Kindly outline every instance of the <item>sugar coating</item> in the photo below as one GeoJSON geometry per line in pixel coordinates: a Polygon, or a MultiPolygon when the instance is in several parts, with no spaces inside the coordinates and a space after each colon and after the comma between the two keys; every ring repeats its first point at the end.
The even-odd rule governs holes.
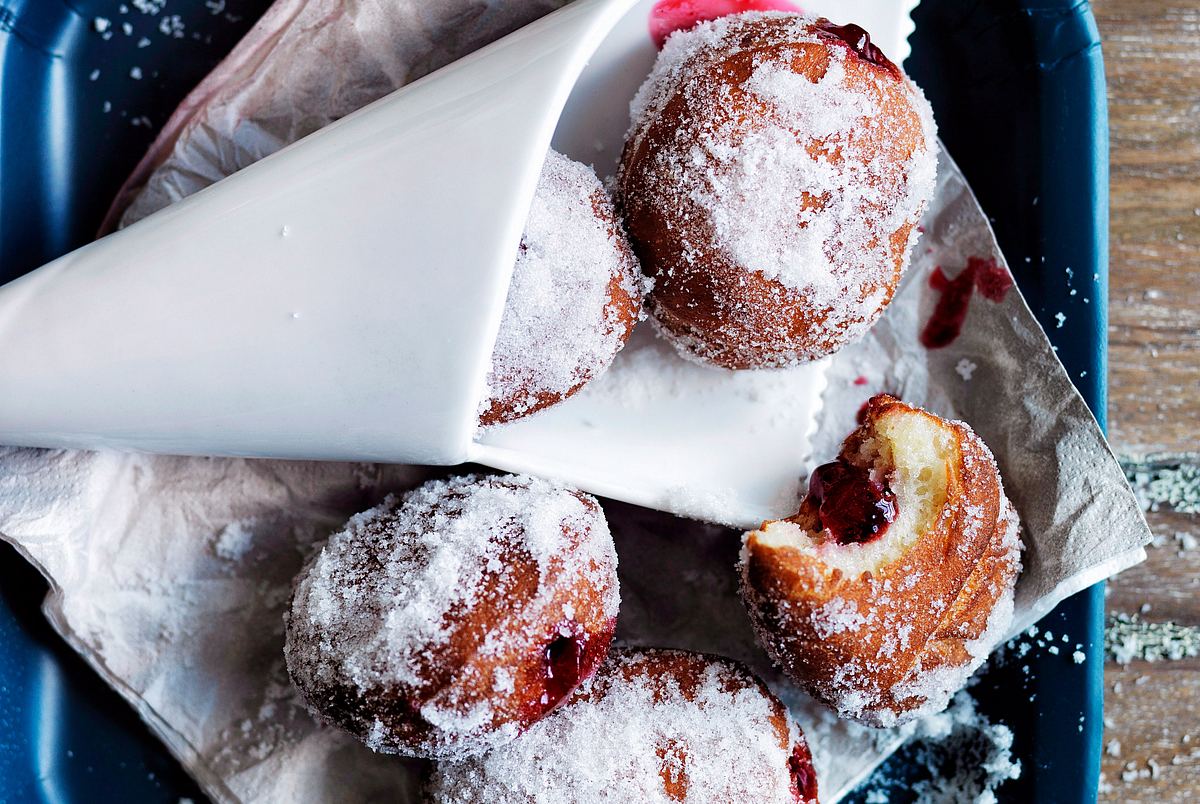
{"type": "MultiPolygon", "coordinates": [[[[494,744],[516,736],[516,726],[495,722],[490,695],[476,696],[466,705],[444,690],[427,690],[435,671],[428,662],[476,607],[499,605],[491,596],[531,563],[537,567],[537,583],[531,599],[504,603],[525,606],[536,613],[576,588],[601,596],[604,617],[615,619],[619,605],[615,550],[602,512],[593,498],[546,480],[518,476],[486,477],[472,475],[428,482],[399,499],[389,496],[381,505],[352,517],[342,530],[334,534],[300,574],[294,588],[285,652],[292,678],[319,711],[323,702],[311,700],[311,691],[335,691],[369,699],[383,694],[424,702],[419,713],[441,736],[421,751],[437,756],[457,756],[464,737],[471,737],[471,745],[494,744]]],[[[486,634],[477,650],[484,655],[501,655],[514,646],[538,646],[546,634],[513,632],[513,618],[486,634]]],[[[382,718],[363,726],[363,740],[375,750],[391,752],[402,748],[382,718]]],[[[511,692],[511,681],[500,672],[491,681],[494,693],[511,692]]],[[[479,680],[454,678],[456,685],[479,680]]],[[[535,625],[541,622],[535,615],[524,621],[535,625]]]]}
{"type": "MultiPolygon", "coordinates": [[[[977,637],[963,642],[968,658],[963,664],[940,667],[926,672],[919,662],[893,691],[896,698],[915,697],[925,702],[905,716],[905,720],[937,713],[945,708],[953,695],[961,689],[1003,639],[1011,624],[1014,610],[1014,586],[1010,583],[1001,592],[988,617],[984,628],[977,637]]],[[[996,527],[1000,530],[1000,545],[1003,556],[998,563],[1015,565],[1020,573],[1020,553],[1022,548],[1019,520],[1011,503],[1001,488],[999,520],[996,527]]],[[[896,721],[891,712],[878,712],[876,719],[881,726],[894,725],[896,721]]],[[[976,515],[972,521],[972,526],[983,527],[980,517],[976,515]]]]}
{"type": "Polygon", "coordinates": [[[531,728],[521,739],[465,762],[439,763],[428,788],[433,802],[488,802],[492,804],[561,804],[598,801],[633,802],[796,801],[788,763],[798,732],[783,708],[746,670],[731,662],[674,651],[615,652],[594,679],[591,689],[531,728]],[[690,662],[704,661],[693,688],[693,677],[641,666],[645,661],[672,656],[690,662]],[[664,780],[684,786],[684,796],[671,795],[664,787],[664,780]],[[785,718],[788,732],[783,740],[771,719],[785,718]]]}
{"type": "MultiPolygon", "coordinates": [[[[915,707],[900,714],[881,704],[878,698],[865,690],[870,687],[863,680],[873,676],[894,649],[907,639],[903,610],[873,612],[869,621],[874,627],[890,629],[894,636],[894,642],[884,644],[880,655],[874,659],[850,661],[841,667],[830,685],[831,703],[841,716],[854,718],[878,727],[890,727],[941,712],[1004,637],[1011,623],[1014,609],[1014,586],[1009,582],[1003,589],[988,616],[985,627],[975,638],[963,641],[967,659],[961,663],[940,665],[929,669],[923,666],[924,653],[901,681],[887,691],[894,700],[916,699],[921,702],[915,707]]],[[[1001,489],[999,521],[1000,542],[1004,556],[999,563],[1013,563],[1019,574],[1021,542],[1019,536],[1020,525],[1013,507],[1001,489]]],[[[969,511],[961,542],[966,543],[973,538],[971,530],[994,527],[982,517],[982,512],[977,509],[969,511]]],[[[947,502],[947,516],[953,507],[966,505],[961,501],[952,499],[947,502]]]]}
{"type": "Polygon", "coordinates": [[[252,550],[254,543],[254,529],[256,522],[252,519],[231,522],[220,531],[214,545],[214,550],[218,557],[233,562],[240,561],[252,550]]]}
{"type": "Polygon", "coordinates": [[[626,340],[633,322],[623,322],[620,308],[613,301],[611,286],[615,283],[634,302],[633,319],[640,317],[644,281],[604,188],[591,169],[551,150],[544,164],[513,271],[481,410],[485,411],[494,403],[506,404],[519,416],[532,411],[543,395],[565,397],[607,367],[626,340]]]}
{"type": "Polygon", "coordinates": [[[916,725],[908,751],[912,761],[896,779],[885,772],[875,774],[864,801],[888,802],[894,798],[919,804],[958,804],[963,801],[984,804],[1001,800],[997,795],[1007,781],[1021,777],[1021,762],[1013,757],[1014,734],[1010,728],[979,713],[971,696],[965,690],[955,696],[952,703],[944,712],[921,720],[916,725]]]}
{"type": "MultiPolygon", "coordinates": [[[[895,254],[889,235],[918,220],[933,192],[936,173],[936,133],[930,106],[917,86],[884,70],[850,73],[846,64],[855,57],[848,48],[833,45],[812,28],[813,19],[780,12],[754,12],[724,17],[670,36],[652,72],[631,103],[630,152],[664,112],[682,96],[696,113],[687,119],[688,130],[658,148],[652,165],[663,200],[686,225],[673,230],[688,264],[700,261],[714,246],[735,265],[778,282],[825,316],[823,326],[849,340],[864,333],[886,304],[898,255],[905,265],[917,234],[914,227],[902,255],[895,254]],[[755,54],[750,76],[735,88],[714,82],[713,73],[759,43],[743,39],[746,23],[761,20],[786,21],[785,39],[797,49],[778,58],[755,54]],[[881,88],[900,81],[921,128],[921,146],[905,157],[894,151],[871,159],[860,143],[891,140],[887,127],[897,119],[881,88]],[[788,57],[813,44],[828,52],[828,68],[816,82],[792,69],[788,57]],[[705,221],[690,220],[696,210],[705,221]]],[[[707,348],[701,337],[659,329],[688,355],[703,357],[707,348]]],[[[800,351],[781,366],[812,358],[800,351]]]]}

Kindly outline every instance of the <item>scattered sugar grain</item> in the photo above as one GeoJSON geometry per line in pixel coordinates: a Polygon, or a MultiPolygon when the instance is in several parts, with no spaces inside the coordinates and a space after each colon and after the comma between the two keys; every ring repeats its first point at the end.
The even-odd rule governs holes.
{"type": "Polygon", "coordinates": [[[254,546],[254,528],[257,523],[253,518],[229,523],[218,533],[214,546],[214,551],[218,557],[231,562],[241,562],[254,546]]]}
{"type": "Polygon", "coordinates": [[[1176,660],[1200,655],[1200,627],[1176,624],[1171,622],[1159,622],[1153,623],[1142,621],[1138,615],[1117,614],[1110,617],[1106,630],[1105,638],[1106,650],[1118,664],[1126,664],[1135,659],[1147,661],[1176,660]]]}
{"type": "Polygon", "coordinates": [[[909,747],[905,749],[917,774],[914,781],[912,772],[897,780],[876,776],[869,783],[878,801],[889,801],[893,791],[898,799],[923,804],[955,804],[959,802],[994,802],[1001,787],[1006,781],[1019,778],[1021,773],[1020,761],[1012,757],[1013,733],[1006,725],[991,722],[977,710],[973,699],[966,691],[958,693],[945,711],[927,718],[918,724],[909,747]]]}
{"type": "Polygon", "coordinates": [[[151,16],[155,16],[159,14],[166,5],[167,0],[131,0],[131,5],[141,13],[151,16]]]}
{"type": "Polygon", "coordinates": [[[158,29],[163,35],[178,39],[184,37],[185,33],[185,24],[180,15],[175,14],[162,17],[158,25],[158,29]]]}

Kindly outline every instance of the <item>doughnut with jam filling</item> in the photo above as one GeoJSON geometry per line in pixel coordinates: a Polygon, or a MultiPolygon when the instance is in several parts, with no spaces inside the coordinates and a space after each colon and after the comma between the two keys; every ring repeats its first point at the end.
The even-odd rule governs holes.
{"type": "Polygon", "coordinates": [[[741,591],[761,644],[794,681],[845,717],[886,727],[942,709],[1003,636],[1012,618],[1014,585],[1021,566],[1017,515],[1004,493],[996,463],[981,439],[965,423],[948,421],[883,394],[869,401],[863,424],[846,439],[838,459],[815,470],[798,514],[745,534],[741,560],[741,591]]]}
{"type": "Polygon", "coordinates": [[[936,134],[930,106],[918,88],[872,44],[862,28],[780,12],[754,12],[724,17],[671,35],[631,107],[632,123],[618,174],[618,200],[643,270],[656,281],[648,301],[655,326],[686,357],[732,369],[790,366],[826,356],[865,333],[890,302],[917,237],[917,224],[934,191],[937,159],[936,134]]]}
{"type": "Polygon", "coordinates": [[[594,498],[547,481],[515,476],[469,476],[431,482],[353,518],[312,559],[296,581],[287,621],[285,654],[291,678],[317,716],[351,733],[376,751],[428,758],[462,758],[510,740],[555,708],[596,671],[611,643],[619,602],[615,550],[603,512],[594,498]]]}
{"type": "Polygon", "coordinates": [[[605,370],[628,339],[642,316],[644,280],[608,194],[592,169],[551,150],[544,165],[518,251],[487,379],[486,396],[480,405],[479,422],[486,426],[514,421],[561,402],[605,370]]]}

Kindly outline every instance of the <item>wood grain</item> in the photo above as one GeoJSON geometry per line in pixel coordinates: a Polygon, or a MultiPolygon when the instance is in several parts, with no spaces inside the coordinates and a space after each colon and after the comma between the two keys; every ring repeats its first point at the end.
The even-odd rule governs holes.
{"type": "MultiPolygon", "coordinates": [[[[1140,457],[1150,453],[1176,453],[1184,461],[1198,461],[1196,431],[1200,426],[1200,5],[1191,0],[1099,0],[1092,4],[1102,37],[1108,82],[1111,147],[1111,206],[1109,423],[1113,448],[1127,456],[1140,457]]],[[[1106,725],[1101,800],[1109,802],[1200,802],[1200,659],[1106,665],[1106,725]]],[[[1189,539],[1200,539],[1200,516],[1173,511],[1167,506],[1147,516],[1157,538],[1146,563],[1121,575],[1110,584],[1109,613],[1138,613],[1146,621],[1200,626],[1200,552],[1189,539]]]]}
{"type": "Polygon", "coordinates": [[[1102,0],[1093,4],[1102,37],[1108,82],[1111,147],[1110,372],[1110,416],[1112,440],[1122,449],[1135,452],[1196,450],[1195,428],[1200,421],[1200,282],[1200,82],[1200,7],[1192,0],[1102,0]]]}

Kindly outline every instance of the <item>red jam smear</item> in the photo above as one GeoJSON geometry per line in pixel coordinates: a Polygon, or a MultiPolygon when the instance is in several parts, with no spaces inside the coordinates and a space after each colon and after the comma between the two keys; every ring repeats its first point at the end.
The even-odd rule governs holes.
{"type": "Polygon", "coordinates": [[[583,674],[583,660],[586,649],[586,639],[580,635],[558,636],[544,650],[545,682],[545,692],[540,703],[551,708],[561,702],[578,684],[583,674]]]}
{"type": "Polygon", "coordinates": [[[801,739],[796,745],[789,759],[789,767],[792,777],[792,788],[797,802],[818,802],[818,792],[817,779],[810,750],[805,740],[801,739]]]}
{"type": "Polygon", "coordinates": [[[968,258],[968,267],[974,262],[975,268],[975,284],[978,291],[984,298],[997,303],[1002,302],[1014,284],[1013,275],[1004,267],[999,265],[994,258],[968,258]]]}
{"type": "Polygon", "coordinates": [[[588,634],[580,623],[573,621],[564,622],[555,628],[542,650],[543,679],[541,693],[533,702],[524,719],[527,724],[531,724],[563,703],[581,683],[593,675],[607,653],[615,628],[615,620],[610,622],[598,633],[588,634]]]}
{"type": "Polygon", "coordinates": [[[896,517],[896,499],[894,493],[883,484],[871,478],[868,470],[854,466],[842,459],[818,467],[810,477],[808,496],[818,507],[818,516],[821,527],[828,530],[838,544],[867,543],[880,538],[896,517]]]}
{"type": "Polygon", "coordinates": [[[961,333],[973,291],[977,289],[984,298],[997,303],[1003,301],[1013,284],[1013,279],[1010,273],[993,258],[970,257],[964,270],[952,279],[948,278],[940,266],[935,268],[929,279],[930,287],[941,294],[934,311],[921,333],[920,341],[926,348],[933,349],[945,347],[954,341],[961,333]]]}
{"type": "Polygon", "coordinates": [[[698,23],[715,19],[728,15],[751,11],[801,11],[797,4],[788,0],[659,0],[651,11],[648,22],[650,35],[657,49],[661,49],[667,38],[676,31],[689,29],[698,23]]]}
{"type": "Polygon", "coordinates": [[[870,39],[870,35],[860,26],[853,24],[837,25],[823,18],[814,22],[814,28],[826,38],[835,40],[846,46],[862,60],[885,69],[898,78],[902,75],[899,70],[870,39]]]}

